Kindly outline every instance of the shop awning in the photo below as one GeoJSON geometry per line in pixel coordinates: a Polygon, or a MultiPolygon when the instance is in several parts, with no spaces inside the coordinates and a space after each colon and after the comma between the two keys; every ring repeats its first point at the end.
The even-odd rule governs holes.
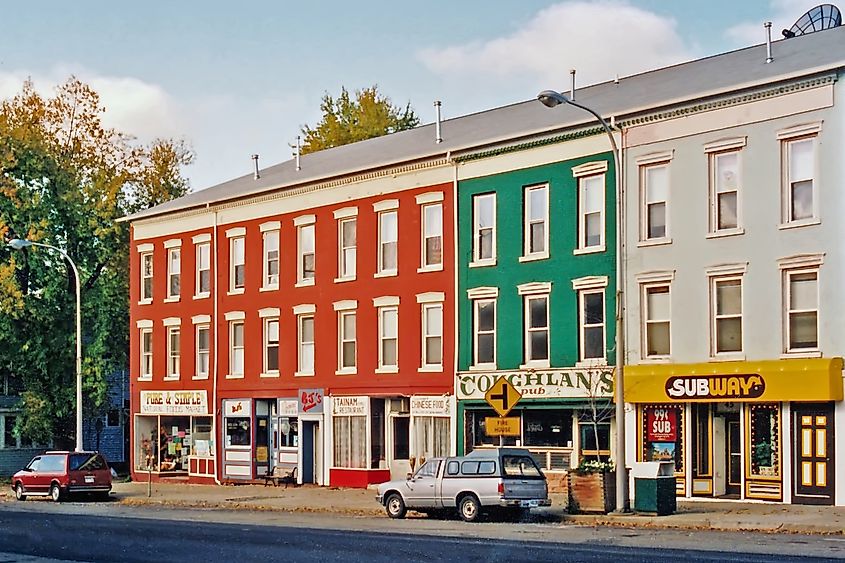
{"type": "Polygon", "coordinates": [[[654,364],[625,366],[624,389],[625,401],[631,403],[715,402],[777,402],[800,401],[843,401],[843,358],[805,358],[795,359],[699,363],[691,364],[654,364]]]}

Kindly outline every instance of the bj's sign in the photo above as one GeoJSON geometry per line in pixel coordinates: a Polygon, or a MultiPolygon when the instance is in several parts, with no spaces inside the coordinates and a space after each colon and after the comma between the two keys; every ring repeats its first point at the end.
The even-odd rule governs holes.
{"type": "Polygon", "coordinates": [[[666,395],[671,399],[683,401],[688,400],[748,400],[758,398],[762,396],[766,388],[765,380],[761,375],[753,374],[737,374],[735,375],[719,375],[679,376],[671,377],[666,381],[665,388],[666,395]]]}

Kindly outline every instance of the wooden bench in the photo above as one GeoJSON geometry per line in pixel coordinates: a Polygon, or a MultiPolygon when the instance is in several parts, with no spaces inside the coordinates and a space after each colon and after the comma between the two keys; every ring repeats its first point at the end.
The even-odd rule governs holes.
{"type": "Polygon", "coordinates": [[[285,484],[285,488],[287,488],[289,484],[297,485],[297,466],[281,464],[277,464],[273,469],[272,472],[269,472],[264,475],[264,486],[268,486],[272,482],[274,486],[278,486],[283,483],[285,484]]]}

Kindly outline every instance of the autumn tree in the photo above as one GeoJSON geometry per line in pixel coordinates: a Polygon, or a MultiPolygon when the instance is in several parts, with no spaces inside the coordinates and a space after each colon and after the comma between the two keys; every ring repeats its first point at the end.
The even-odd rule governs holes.
{"type": "MultiPolygon", "coordinates": [[[[116,220],[131,212],[183,195],[189,187],[180,170],[194,159],[190,149],[180,140],[161,139],[144,146],[125,133],[103,126],[103,109],[98,94],[73,76],[57,88],[54,97],[43,97],[28,81],[17,96],[0,103],[0,241],[21,237],[65,249],[78,266],[81,280],[83,343],[83,405],[88,416],[97,413],[107,400],[107,374],[128,368],[128,225],[116,220]]],[[[13,389],[20,390],[23,411],[14,432],[34,442],[66,446],[73,443],[75,411],[75,277],[60,255],[35,246],[17,252],[0,242],[0,379],[9,381],[13,389]]]]}
{"type": "Polygon", "coordinates": [[[419,125],[419,119],[411,108],[409,103],[404,107],[394,106],[389,98],[379,93],[377,85],[355,91],[353,98],[344,86],[340,95],[336,99],[325,92],[320,105],[322,116],[320,122],[313,128],[306,125],[301,130],[303,137],[302,154],[318,151],[413,128],[419,125]]]}

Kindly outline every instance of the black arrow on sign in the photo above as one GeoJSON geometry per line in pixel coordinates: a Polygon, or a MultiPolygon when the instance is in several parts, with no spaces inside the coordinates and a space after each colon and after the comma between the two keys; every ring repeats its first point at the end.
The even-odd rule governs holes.
{"type": "Polygon", "coordinates": [[[507,410],[508,406],[508,386],[502,386],[502,394],[491,394],[489,399],[493,400],[500,399],[502,402],[502,410],[507,410]]]}

